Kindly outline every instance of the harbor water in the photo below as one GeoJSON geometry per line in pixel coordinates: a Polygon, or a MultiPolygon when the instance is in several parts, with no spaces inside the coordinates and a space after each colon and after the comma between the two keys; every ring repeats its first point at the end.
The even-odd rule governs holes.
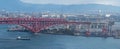
{"type": "Polygon", "coordinates": [[[44,34],[34,35],[33,33],[29,32],[7,32],[8,27],[12,25],[0,25],[0,49],[120,49],[120,39],[115,39],[111,37],[106,38],[98,37],[86,37],[78,36],[62,35],[58,35],[44,34]],[[24,37],[28,37],[32,40],[17,40],[15,39],[19,36],[24,37]]]}

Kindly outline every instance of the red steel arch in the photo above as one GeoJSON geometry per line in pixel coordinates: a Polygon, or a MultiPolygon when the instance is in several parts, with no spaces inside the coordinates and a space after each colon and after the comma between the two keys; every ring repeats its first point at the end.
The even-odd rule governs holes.
{"type": "Polygon", "coordinates": [[[90,22],[69,22],[64,19],[58,18],[0,18],[0,24],[16,24],[22,26],[31,31],[35,33],[37,33],[43,29],[46,29],[44,28],[49,27],[53,25],[66,24],[90,24],[90,22]]]}

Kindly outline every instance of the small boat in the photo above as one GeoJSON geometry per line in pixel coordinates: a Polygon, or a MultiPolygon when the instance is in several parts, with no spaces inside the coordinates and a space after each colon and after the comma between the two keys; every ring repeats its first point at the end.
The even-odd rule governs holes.
{"type": "Polygon", "coordinates": [[[80,33],[72,33],[76,36],[80,36],[80,33]]]}
{"type": "Polygon", "coordinates": [[[19,36],[15,39],[18,40],[30,40],[30,38],[21,38],[21,36],[19,36]]]}
{"type": "Polygon", "coordinates": [[[116,39],[120,39],[120,36],[117,35],[113,37],[116,39]]]}

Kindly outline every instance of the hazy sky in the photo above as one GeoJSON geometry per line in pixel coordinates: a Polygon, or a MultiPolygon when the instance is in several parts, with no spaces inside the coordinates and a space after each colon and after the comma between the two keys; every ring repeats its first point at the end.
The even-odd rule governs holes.
{"type": "Polygon", "coordinates": [[[78,4],[102,4],[109,5],[120,6],[120,0],[21,0],[22,2],[36,4],[64,4],[62,5],[66,4],[65,5],[78,4]]]}

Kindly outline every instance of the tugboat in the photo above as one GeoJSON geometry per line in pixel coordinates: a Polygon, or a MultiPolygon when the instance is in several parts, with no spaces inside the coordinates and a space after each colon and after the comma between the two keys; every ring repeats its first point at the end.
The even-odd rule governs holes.
{"type": "Polygon", "coordinates": [[[21,36],[19,36],[15,39],[18,40],[30,40],[30,38],[21,38],[21,36]]]}

